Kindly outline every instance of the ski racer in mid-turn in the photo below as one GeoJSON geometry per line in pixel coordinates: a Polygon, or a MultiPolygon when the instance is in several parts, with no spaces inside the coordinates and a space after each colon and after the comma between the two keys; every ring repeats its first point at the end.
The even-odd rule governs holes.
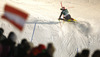
{"type": "Polygon", "coordinates": [[[68,10],[64,8],[66,7],[63,7],[59,10],[63,10],[62,11],[58,19],[58,20],[62,20],[67,21],[70,19],[73,20],[71,17],[71,16],[68,11],[68,10]],[[60,17],[63,15],[63,18],[60,17]]]}

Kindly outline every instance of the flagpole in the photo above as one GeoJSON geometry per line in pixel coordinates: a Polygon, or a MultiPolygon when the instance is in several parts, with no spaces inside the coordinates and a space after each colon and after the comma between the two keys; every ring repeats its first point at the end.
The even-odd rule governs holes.
{"type": "Polygon", "coordinates": [[[35,30],[36,26],[36,23],[35,23],[32,35],[31,39],[31,43],[32,42],[35,30]]]}

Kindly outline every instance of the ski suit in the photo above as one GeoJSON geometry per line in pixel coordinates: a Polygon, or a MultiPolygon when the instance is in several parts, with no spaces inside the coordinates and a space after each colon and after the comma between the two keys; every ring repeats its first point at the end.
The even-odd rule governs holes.
{"type": "Polygon", "coordinates": [[[67,9],[64,9],[64,11],[63,9],[59,17],[60,19],[63,14],[63,18],[66,20],[71,19],[71,17],[67,9]]]}

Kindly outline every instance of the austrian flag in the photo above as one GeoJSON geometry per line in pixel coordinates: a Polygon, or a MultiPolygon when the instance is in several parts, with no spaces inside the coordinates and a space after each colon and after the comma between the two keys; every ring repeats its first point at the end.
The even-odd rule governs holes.
{"type": "Polygon", "coordinates": [[[10,22],[11,23],[18,28],[18,29],[22,31],[24,26],[24,24],[28,16],[28,14],[24,12],[13,7],[6,4],[4,8],[4,15],[1,17],[3,18],[10,22]]]}

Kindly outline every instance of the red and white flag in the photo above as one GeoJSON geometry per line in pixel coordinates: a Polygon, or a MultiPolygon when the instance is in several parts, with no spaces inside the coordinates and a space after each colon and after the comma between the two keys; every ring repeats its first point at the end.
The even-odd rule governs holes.
{"type": "Polygon", "coordinates": [[[4,15],[1,17],[7,20],[15,26],[20,30],[22,31],[24,26],[24,24],[28,16],[28,14],[24,12],[13,7],[6,4],[4,8],[4,15]]]}

